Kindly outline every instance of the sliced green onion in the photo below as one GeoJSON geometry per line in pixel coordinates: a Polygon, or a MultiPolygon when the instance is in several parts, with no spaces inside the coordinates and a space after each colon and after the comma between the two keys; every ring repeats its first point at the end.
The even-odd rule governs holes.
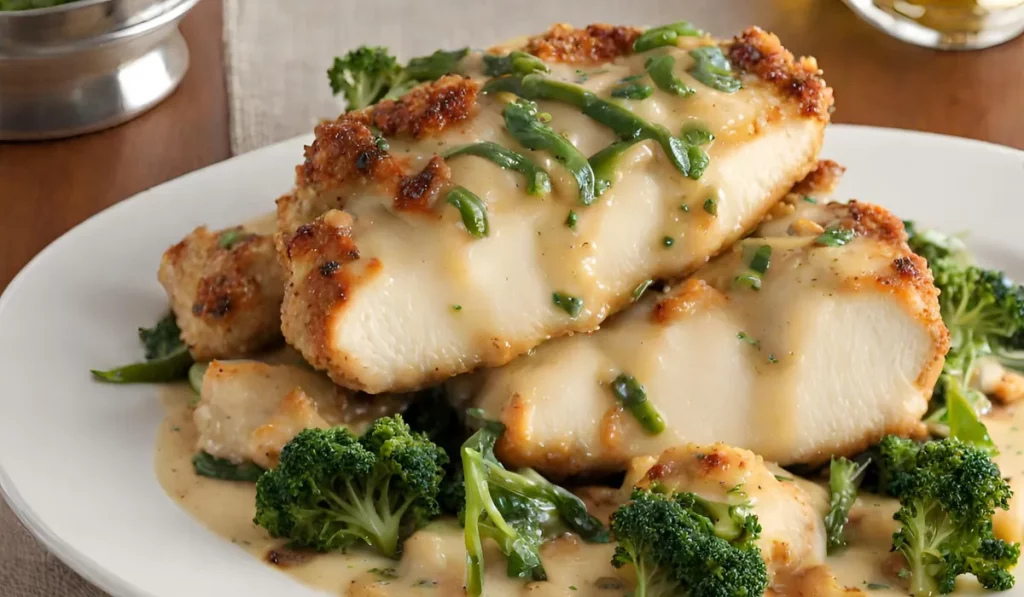
{"type": "Polygon", "coordinates": [[[557,292],[553,293],[553,303],[558,307],[567,313],[570,317],[574,319],[579,316],[583,308],[583,300],[577,297],[557,292]]]}
{"type": "Polygon", "coordinates": [[[550,177],[546,171],[535,164],[525,156],[519,153],[492,142],[479,142],[454,148],[441,155],[446,159],[450,159],[463,155],[472,155],[486,159],[502,168],[516,171],[523,175],[527,182],[527,192],[532,195],[547,195],[551,190],[550,177]]]}
{"type": "Polygon", "coordinates": [[[820,235],[815,240],[815,244],[822,246],[833,247],[840,247],[845,245],[853,239],[856,233],[853,229],[834,226],[828,228],[820,235]]]}
{"type": "Polygon", "coordinates": [[[695,65],[688,70],[689,74],[708,87],[727,93],[734,93],[742,87],[741,82],[734,74],[730,63],[718,46],[704,46],[690,51],[690,55],[695,61],[695,65]]]}
{"type": "Polygon", "coordinates": [[[747,334],[742,331],[737,334],[737,338],[742,341],[760,350],[760,341],[755,339],[751,337],[747,334]]]}
{"type": "Polygon", "coordinates": [[[632,292],[632,298],[634,302],[638,301],[654,281],[653,279],[647,279],[639,284],[632,292]]]}
{"type": "Polygon", "coordinates": [[[446,201],[458,209],[463,223],[470,235],[479,239],[488,236],[489,228],[485,205],[481,199],[462,186],[451,188],[446,197],[446,201]]]}
{"type": "Polygon", "coordinates": [[[737,275],[734,279],[734,285],[747,287],[756,291],[760,290],[762,283],[762,279],[758,274],[751,272],[748,272],[737,275]]]}
{"type": "Polygon", "coordinates": [[[613,394],[634,417],[649,435],[657,435],[663,432],[665,428],[665,423],[663,417],[654,406],[648,401],[645,389],[633,376],[624,373],[612,380],[611,387],[613,394]]]}
{"type": "Polygon", "coordinates": [[[751,270],[759,274],[765,274],[769,268],[772,251],[771,245],[762,245],[756,249],[751,259],[749,266],[751,270]]]}
{"type": "Polygon", "coordinates": [[[648,74],[657,87],[663,91],[678,96],[688,96],[694,94],[695,90],[686,85],[681,79],[674,74],[675,58],[670,55],[662,55],[648,58],[645,62],[645,69],[648,74]]]}
{"type": "Polygon", "coordinates": [[[644,52],[656,48],[669,45],[676,45],[678,38],[682,36],[697,37],[705,33],[686,21],[679,21],[671,24],[649,29],[639,36],[635,41],[633,47],[634,52],[644,52]]]}

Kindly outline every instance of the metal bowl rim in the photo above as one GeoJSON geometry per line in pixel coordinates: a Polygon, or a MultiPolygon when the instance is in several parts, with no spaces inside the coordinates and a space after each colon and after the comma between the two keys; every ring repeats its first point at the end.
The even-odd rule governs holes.
{"type": "MultiPolygon", "coordinates": [[[[199,0],[178,0],[176,4],[160,14],[148,20],[142,21],[131,26],[113,30],[95,37],[87,38],[64,44],[34,48],[31,52],[15,54],[5,54],[0,51],[0,60],[37,59],[62,55],[84,51],[107,45],[128,38],[138,37],[174,23],[180,19],[197,4],[199,0]]],[[[81,0],[92,5],[113,0],[81,0]]],[[[35,9],[31,12],[42,10],[52,10],[48,9],[35,9]]]]}

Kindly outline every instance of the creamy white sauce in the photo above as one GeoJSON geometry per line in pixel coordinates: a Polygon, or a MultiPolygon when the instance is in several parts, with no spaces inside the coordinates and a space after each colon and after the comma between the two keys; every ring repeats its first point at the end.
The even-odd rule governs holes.
{"type": "MultiPolygon", "coordinates": [[[[283,543],[253,524],[255,488],[252,484],[227,482],[195,476],[191,462],[197,435],[192,421],[191,390],[183,385],[167,389],[164,399],[167,415],[157,438],[155,465],[157,477],[168,495],[210,530],[303,583],[335,595],[393,597],[461,594],[465,555],[461,530],[452,519],[435,522],[408,539],[402,561],[387,560],[357,546],[345,554],[297,554],[283,548],[283,543]]],[[[485,551],[488,565],[485,583],[487,596],[622,596],[633,586],[630,571],[614,569],[610,564],[613,545],[589,545],[567,536],[546,544],[541,552],[549,582],[531,583],[506,577],[503,557],[491,546],[485,551]]],[[[896,501],[868,495],[861,496],[851,514],[850,548],[827,561],[842,585],[882,594],[905,595],[899,588],[898,563],[889,552],[896,501]]],[[[1017,489],[1024,474],[1024,408],[999,408],[986,418],[986,423],[1001,452],[996,461],[1017,489]]],[[[823,512],[827,507],[827,491],[812,482],[794,479],[805,487],[823,512]]],[[[973,580],[961,579],[957,588],[966,590],[977,586],[973,580]]],[[[1019,490],[1010,507],[1019,509],[1024,496],[1019,490]]],[[[1019,535],[1023,530],[1019,518],[1010,523],[1019,535]]],[[[599,513],[611,511],[606,504],[599,513]]]]}

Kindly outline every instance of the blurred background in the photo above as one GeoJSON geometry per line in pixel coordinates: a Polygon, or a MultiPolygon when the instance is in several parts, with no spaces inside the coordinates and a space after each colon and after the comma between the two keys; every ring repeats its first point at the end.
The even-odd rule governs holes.
{"type": "MultiPolygon", "coordinates": [[[[159,75],[169,91],[180,74],[180,84],[170,96],[140,116],[113,128],[60,140],[0,143],[0,292],[27,261],[53,239],[96,212],[145,189],[191,171],[274,142],[310,132],[316,119],[336,116],[341,107],[331,95],[325,73],[333,57],[361,44],[389,46],[402,60],[440,48],[485,47],[510,37],[541,32],[554,22],[653,25],[686,19],[720,37],[730,37],[752,23],[774,32],[795,55],[815,55],[837,97],[833,122],[904,128],[968,137],[1024,149],[1024,38],[1019,37],[1024,0],[518,0],[514,2],[441,0],[418,2],[407,0],[200,0],[183,16],[179,27],[191,59],[185,64],[176,37],[168,37],[159,75]],[[944,51],[922,46],[991,46],[984,50],[944,51]],[[958,30],[943,35],[934,29],[958,30]]],[[[0,501],[0,591],[5,597],[94,596],[102,595],[39,548],[0,501]]],[[[0,117],[11,117],[11,97],[32,87],[14,85],[15,54],[53,34],[47,27],[32,31],[35,41],[11,18],[0,17],[0,117]]],[[[0,0],[3,8],[39,0],[0,0]]],[[[112,0],[82,0],[108,9],[112,0]]],[[[74,77],[74,66],[60,77],[74,77]]]]}

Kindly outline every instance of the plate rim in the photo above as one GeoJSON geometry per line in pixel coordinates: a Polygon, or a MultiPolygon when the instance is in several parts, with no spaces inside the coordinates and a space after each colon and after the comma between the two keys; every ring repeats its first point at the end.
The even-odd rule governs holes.
{"type": "MultiPolygon", "coordinates": [[[[146,589],[132,584],[69,544],[50,528],[21,496],[0,460],[0,498],[5,501],[19,522],[42,547],[92,585],[116,597],[161,597],[146,589]]],[[[208,171],[239,160],[252,159],[254,154],[267,153],[298,145],[311,139],[311,135],[303,134],[197,169],[144,190],[103,209],[70,228],[48,244],[28,261],[11,280],[0,296],[0,322],[8,304],[30,274],[46,256],[60,248],[100,220],[119,210],[144,202],[157,195],[156,190],[196,177],[209,175],[208,171]]],[[[1024,150],[982,140],[923,131],[856,124],[830,124],[826,130],[826,139],[830,131],[840,131],[844,135],[870,135],[912,137],[977,147],[979,151],[995,151],[1011,157],[1020,157],[1024,166],[1024,150]]],[[[0,325],[0,337],[4,329],[0,325]]]]}

